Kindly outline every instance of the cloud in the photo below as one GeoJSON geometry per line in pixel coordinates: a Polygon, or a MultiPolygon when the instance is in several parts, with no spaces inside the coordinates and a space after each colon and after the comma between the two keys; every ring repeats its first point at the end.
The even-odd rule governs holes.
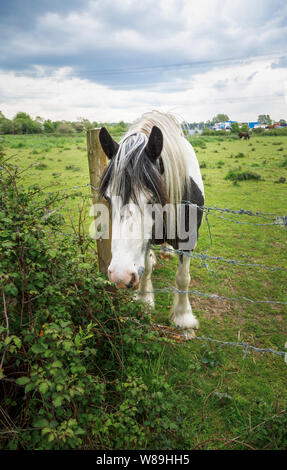
{"type": "Polygon", "coordinates": [[[93,119],[133,119],[142,109],[165,106],[180,109],[187,119],[208,119],[222,107],[229,109],[229,114],[241,116],[245,113],[263,112],[264,105],[268,106],[268,114],[284,113],[274,92],[284,88],[286,58],[283,52],[287,42],[287,6],[283,0],[256,0],[252,2],[245,0],[160,0],[74,0],[67,1],[45,0],[11,0],[0,4],[0,14],[3,26],[0,32],[1,47],[0,54],[2,71],[0,78],[2,88],[1,107],[11,114],[26,106],[25,111],[50,117],[75,118],[81,114],[93,119]],[[239,103],[241,96],[246,98],[239,103]]]}
{"type": "Polygon", "coordinates": [[[113,68],[113,66],[150,65],[223,58],[263,54],[278,48],[278,41],[286,44],[287,35],[286,22],[282,24],[282,17],[286,16],[286,6],[282,0],[274,0],[271,5],[269,0],[263,0],[251,2],[244,0],[230,2],[225,0],[160,0],[156,3],[152,0],[102,0],[71,3],[69,10],[65,1],[56,6],[54,1],[49,2],[49,8],[43,8],[43,0],[35,11],[30,7],[29,27],[25,29],[26,15],[22,22],[5,29],[4,54],[4,66],[24,69],[35,64],[55,66],[70,65],[88,74],[91,69],[113,68]]]}
{"type": "Polygon", "coordinates": [[[124,120],[131,122],[141,114],[151,109],[174,112],[181,120],[194,121],[210,119],[219,112],[227,113],[232,120],[255,120],[260,113],[268,114],[277,119],[286,116],[286,105],[284,101],[285,85],[287,81],[287,69],[273,69],[268,59],[242,64],[222,66],[199,73],[186,80],[180,78],[172,85],[160,82],[152,87],[140,89],[114,88],[75,76],[71,68],[60,68],[52,74],[47,72],[42,68],[37,68],[37,75],[20,75],[13,72],[0,71],[0,109],[10,118],[20,110],[27,111],[34,116],[38,115],[55,120],[69,119],[74,121],[80,117],[86,117],[92,121],[117,121],[124,120]]]}
{"type": "Polygon", "coordinates": [[[275,68],[273,69],[280,68],[287,68],[287,56],[283,56],[285,57],[280,57],[280,59],[278,61],[274,62],[271,64],[271,68],[275,68]]]}

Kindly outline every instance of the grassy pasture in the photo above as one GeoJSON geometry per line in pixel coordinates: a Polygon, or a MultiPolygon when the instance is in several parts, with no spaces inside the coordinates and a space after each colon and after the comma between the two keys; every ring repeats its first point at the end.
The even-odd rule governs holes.
{"type": "MultiPolygon", "coordinates": [[[[195,340],[188,342],[174,343],[172,355],[169,348],[163,347],[156,362],[145,361],[142,366],[147,377],[165,374],[166,380],[182,397],[177,416],[186,437],[178,443],[176,435],[171,432],[171,442],[158,442],[158,449],[171,448],[232,449],[260,448],[273,449],[286,448],[287,443],[285,410],[287,405],[286,366],[283,357],[249,352],[244,356],[242,349],[228,346],[221,348],[214,343],[195,340]]],[[[287,215],[287,137],[253,137],[246,142],[230,137],[199,137],[190,139],[197,153],[204,179],[207,206],[217,206],[221,208],[240,209],[287,215]],[[228,174],[234,176],[226,180],[228,174]]],[[[87,184],[89,180],[85,136],[61,137],[35,135],[31,136],[0,136],[0,150],[23,170],[22,182],[26,187],[36,183],[50,192],[87,184]]],[[[222,301],[191,295],[193,309],[200,321],[201,328],[198,334],[224,341],[242,341],[261,348],[271,348],[283,351],[287,337],[287,308],[281,305],[222,301]]],[[[208,216],[212,237],[211,247],[207,222],[203,221],[196,252],[216,256],[237,260],[246,263],[257,263],[272,267],[287,267],[287,232],[284,228],[232,223],[231,219],[242,222],[269,223],[263,218],[213,212],[208,216]],[[230,220],[219,219],[218,215],[230,220]]],[[[197,260],[192,259],[190,289],[231,297],[246,297],[251,299],[286,301],[286,272],[236,266],[213,261],[208,262],[209,270],[197,260]]],[[[154,288],[161,288],[174,283],[177,260],[163,261],[159,259],[153,278],[154,288]]],[[[68,226],[77,220],[79,205],[83,199],[77,195],[89,195],[89,187],[75,191],[75,198],[62,201],[59,210],[66,218],[68,226]]],[[[168,324],[173,294],[159,293],[156,297],[156,308],[152,315],[157,323],[168,324]]],[[[87,217],[85,224],[86,230],[92,219],[87,217]]]]}

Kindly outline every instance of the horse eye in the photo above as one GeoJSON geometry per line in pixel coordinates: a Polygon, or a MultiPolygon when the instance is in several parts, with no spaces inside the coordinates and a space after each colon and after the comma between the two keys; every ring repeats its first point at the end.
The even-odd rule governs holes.
{"type": "Polygon", "coordinates": [[[148,204],[153,204],[157,203],[157,201],[156,197],[153,196],[150,200],[149,198],[148,204]]]}
{"type": "Polygon", "coordinates": [[[111,200],[107,195],[104,195],[104,197],[108,203],[109,205],[111,201],[111,200]]]}

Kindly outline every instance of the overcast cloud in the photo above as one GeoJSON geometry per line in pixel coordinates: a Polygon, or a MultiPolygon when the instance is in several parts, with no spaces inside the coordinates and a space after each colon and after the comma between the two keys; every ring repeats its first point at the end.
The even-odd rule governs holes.
{"type": "Polygon", "coordinates": [[[189,121],[208,120],[221,111],[235,120],[255,120],[260,113],[269,114],[275,119],[287,118],[286,97],[287,69],[287,6],[285,0],[203,0],[199,1],[189,0],[68,0],[37,0],[12,0],[0,3],[0,109],[10,118],[19,110],[53,119],[76,119],[80,117],[102,121],[132,120],[146,110],[155,109],[168,110],[189,121]]]}

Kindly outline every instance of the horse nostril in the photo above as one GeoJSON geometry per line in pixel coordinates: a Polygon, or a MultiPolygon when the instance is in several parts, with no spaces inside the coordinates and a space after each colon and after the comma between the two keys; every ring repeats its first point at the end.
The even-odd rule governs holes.
{"type": "Polygon", "coordinates": [[[126,285],[127,288],[130,289],[134,287],[135,278],[135,274],[133,272],[131,279],[129,283],[127,284],[126,285]]]}

